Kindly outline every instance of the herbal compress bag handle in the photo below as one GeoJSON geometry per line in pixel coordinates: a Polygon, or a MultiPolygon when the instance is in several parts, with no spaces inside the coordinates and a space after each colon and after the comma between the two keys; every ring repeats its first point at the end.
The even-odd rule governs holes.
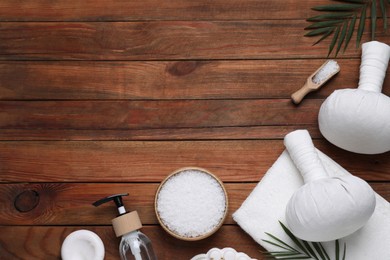
{"type": "Polygon", "coordinates": [[[305,184],[293,194],[286,207],[286,220],[289,227],[294,235],[304,240],[319,242],[335,240],[349,235],[365,225],[375,210],[376,201],[374,192],[367,182],[359,178],[352,175],[344,175],[340,177],[329,177],[319,158],[310,136],[307,130],[297,130],[286,135],[284,139],[284,143],[292,160],[304,179],[305,184]]]}
{"type": "Polygon", "coordinates": [[[319,127],[321,132],[326,139],[335,145],[343,149],[353,152],[365,154],[378,154],[390,151],[390,97],[381,93],[390,55],[390,47],[389,45],[375,41],[362,44],[362,60],[360,68],[360,77],[358,89],[344,89],[334,91],[325,101],[320,108],[319,117],[319,127]]]}

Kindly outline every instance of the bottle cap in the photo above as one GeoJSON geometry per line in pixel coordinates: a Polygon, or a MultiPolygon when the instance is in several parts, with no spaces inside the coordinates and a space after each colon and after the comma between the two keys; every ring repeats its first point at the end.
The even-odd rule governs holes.
{"type": "Polygon", "coordinates": [[[116,236],[119,237],[127,233],[138,230],[142,228],[142,224],[138,215],[137,211],[134,211],[127,213],[119,216],[119,217],[112,219],[112,223],[116,236]]]}
{"type": "Polygon", "coordinates": [[[113,219],[112,223],[116,236],[119,237],[127,233],[138,230],[142,228],[142,224],[138,215],[137,211],[127,212],[123,204],[122,196],[128,196],[128,192],[124,194],[117,194],[106,197],[99,200],[92,204],[97,207],[102,204],[112,201],[115,203],[119,214],[119,216],[113,219]]]}

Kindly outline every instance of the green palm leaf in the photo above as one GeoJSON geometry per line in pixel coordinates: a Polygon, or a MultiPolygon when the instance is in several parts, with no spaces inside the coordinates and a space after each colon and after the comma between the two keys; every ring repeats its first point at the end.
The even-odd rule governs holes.
{"type": "Polygon", "coordinates": [[[349,11],[352,9],[357,9],[362,7],[362,4],[332,4],[330,5],[326,5],[314,7],[313,6],[312,10],[319,11],[349,11]]]}
{"type": "Polygon", "coordinates": [[[342,260],[345,260],[346,256],[346,243],[344,243],[344,251],[343,255],[342,260]]]}
{"type": "Polygon", "coordinates": [[[346,36],[344,50],[342,51],[345,51],[348,46],[353,34],[355,28],[356,20],[357,18],[355,14],[350,22],[347,35],[346,36]]]}
{"type": "Polygon", "coordinates": [[[360,45],[361,39],[364,31],[365,25],[366,12],[367,8],[368,7],[364,6],[361,13],[359,22],[357,34],[357,38],[356,47],[358,48],[360,45]]]}
{"type": "Polygon", "coordinates": [[[331,4],[313,7],[312,9],[324,13],[307,19],[307,21],[312,23],[304,29],[310,31],[304,35],[307,37],[322,36],[313,45],[317,44],[333,34],[328,51],[328,57],[334,49],[336,57],[344,43],[344,47],[343,51],[345,51],[349,45],[355,30],[357,30],[356,37],[356,47],[359,47],[364,33],[367,14],[367,10],[370,9],[370,18],[371,24],[370,28],[371,32],[371,39],[375,39],[375,34],[377,27],[378,16],[377,11],[379,5],[381,12],[380,19],[382,17],[385,31],[387,30],[387,4],[390,4],[390,0],[333,0],[339,2],[331,4]],[[359,22],[357,27],[355,27],[357,18],[359,22]]]}
{"type": "Polygon", "coordinates": [[[283,223],[279,221],[279,222],[282,227],[284,231],[290,238],[299,248],[300,249],[306,254],[308,254],[308,253],[304,247],[301,243],[299,239],[292,234],[292,233],[283,223]]]}
{"type": "Polygon", "coordinates": [[[311,257],[309,256],[300,256],[296,257],[298,256],[292,256],[294,257],[290,257],[276,258],[277,259],[283,259],[287,260],[287,259],[291,260],[300,259],[311,259],[311,257]]]}
{"type": "Polygon", "coordinates": [[[302,240],[302,242],[307,251],[309,252],[310,256],[312,256],[314,259],[319,260],[320,260],[317,256],[317,255],[314,251],[310,245],[307,241],[302,240]]]}
{"type": "Polygon", "coordinates": [[[339,52],[339,50],[340,50],[345,38],[348,26],[348,22],[346,20],[346,23],[345,21],[341,30],[338,42],[338,44],[336,52],[336,57],[339,52]]]}
{"type": "Polygon", "coordinates": [[[322,260],[329,260],[329,258],[326,258],[324,252],[323,254],[322,249],[318,242],[312,242],[312,244],[318,254],[321,259],[322,260]]]}
{"type": "Polygon", "coordinates": [[[328,32],[323,35],[320,39],[316,41],[313,45],[316,45],[317,44],[329,36],[334,30],[333,28],[330,28],[328,32]]]}
{"type": "Polygon", "coordinates": [[[330,257],[329,256],[323,247],[321,243],[318,243],[320,248],[321,248],[321,250],[324,254],[327,260],[330,260],[330,257]]]}
{"type": "Polygon", "coordinates": [[[343,12],[339,12],[335,13],[328,13],[312,17],[307,19],[307,21],[312,22],[328,20],[335,19],[341,19],[345,18],[350,17],[355,14],[352,12],[347,12],[341,13],[343,12]]]}
{"type": "MultiPolygon", "coordinates": [[[[335,242],[335,258],[331,259],[321,243],[317,242],[310,242],[296,238],[293,234],[283,223],[279,221],[279,223],[285,233],[290,238],[294,245],[290,245],[277,237],[271,234],[266,232],[265,234],[273,239],[275,241],[265,240],[263,239],[264,242],[268,243],[284,250],[275,251],[267,252],[263,253],[266,258],[281,259],[288,259],[292,260],[299,259],[307,259],[328,260],[340,260],[340,247],[338,239],[335,242]]],[[[344,242],[344,251],[342,256],[342,260],[345,260],[346,254],[346,245],[344,242]]]]}
{"type": "Polygon", "coordinates": [[[333,50],[338,38],[340,30],[340,26],[339,28],[338,26],[335,32],[332,40],[330,44],[328,54],[327,56],[329,57],[329,56],[333,50]]]}
{"type": "Polygon", "coordinates": [[[305,36],[316,36],[318,35],[327,34],[329,30],[332,31],[334,30],[334,27],[329,27],[325,28],[321,28],[313,30],[305,34],[305,36]]]}
{"type": "Polygon", "coordinates": [[[380,6],[381,11],[384,25],[385,32],[387,29],[387,11],[384,0],[379,0],[380,6]]]}
{"type": "Polygon", "coordinates": [[[371,39],[373,40],[375,39],[376,23],[377,18],[376,9],[376,0],[372,0],[371,11],[371,39]]]}
{"type": "Polygon", "coordinates": [[[330,27],[336,25],[337,25],[344,22],[344,20],[327,20],[329,21],[324,21],[316,22],[306,27],[305,30],[310,29],[322,28],[326,27],[330,27]]]}
{"type": "MultiPolygon", "coordinates": [[[[282,241],[276,237],[271,234],[270,234],[266,232],[266,234],[275,240],[282,245],[283,245],[283,246],[277,245],[281,248],[283,248],[287,250],[298,252],[296,249],[290,246],[286,243],[282,241]],[[288,248],[285,248],[286,246],[288,248]],[[285,247],[283,247],[284,245],[285,247]]],[[[270,243],[270,242],[266,240],[262,240],[269,243],[270,243]]]]}
{"type": "Polygon", "coordinates": [[[266,256],[271,257],[293,257],[291,256],[298,257],[302,257],[302,254],[298,252],[281,251],[277,251],[273,252],[269,252],[265,253],[266,256]]]}

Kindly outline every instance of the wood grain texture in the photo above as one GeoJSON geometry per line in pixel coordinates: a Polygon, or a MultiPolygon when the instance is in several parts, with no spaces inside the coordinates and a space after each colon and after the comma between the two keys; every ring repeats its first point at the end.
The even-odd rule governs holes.
{"type": "MultiPolygon", "coordinates": [[[[122,141],[126,140],[131,141],[131,140],[146,141],[151,140],[155,141],[178,140],[247,140],[270,139],[283,139],[286,134],[292,131],[303,128],[299,125],[273,126],[264,125],[266,126],[233,127],[176,128],[158,129],[142,129],[108,130],[82,130],[60,129],[0,129],[0,141],[15,140],[22,140],[37,141],[41,140],[52,141],[69,141],[73,140],[106,141],[112,141],[117,140],[122,141]]],[[[317,139],[322,137],[317,125],[305,125],[305,127],[310,133],[313,138],[317,139]]]]}
{"type": "MultiPolygon", "coordinates": [[[[0,260],[33,259],[60,260],[60,246],[67,235],[76,229],[89,229],[100,235],[106,247],[106,260],[118,259],[118,241],[109,223],[116,213],[112,204],[95,208],[90,203],[109,194],[129,192],[131,197],[124,199],[128,210],[137,209],[145,225],[143,230],[151,239],[159,259],[174,260],[188,259],[213,247],[232,247],[260,260],[265,260],[261,253],[262,248],[234,223],[231,215],[241,204],[284,150],[283,137],[293,130],[305,128],[309,130],[317,147],[353,174],[367,180],[380,195],[390,201],[390,152],[379,155],[360,155],[341,150],[323,139],[318,129],[317,114],[323,100],[336,89],[357,87],[361,49],[353,49],[354,39],[347,53],[339,54],[340,74],[319,91],[309,94],[300,106],[292,105],[290,97],[327,58],[329,39],[313,47],[316,38],[304,38],[305,19],[319,13],[309,9],[314,6],[328,4],[329,0],[298,1],[294,0],[220,0],[124,1],[28,0],[22,1],[2,0],[0,7],[0,260]],[[160,182],[171,172],[186,165],[207,168],[225,182],[230,201],[229,213],[224,225],[215,235],[199,242],[183,242],[169,236],[157,223],[153,206],[155,192],[160,182]]],[[[390,35],[379,29],[375,39],[390,42],[390,35]]],[[[390,80],[388,75],[382,92],[390,94],[390,80]]],[[[363,42],[370,40],[368,33],[363,36],[363,42]]],[[[379,18],[378,29],[383,27],[379,18]]]]}
{"type": "MultiPolygon", "coordinates": [[[[88,225],[92,223],[95,225],[110,225],[111,221],[116,215],[116,209],[113,203],[106,204],[96,208],[91,205],[94,201],[112,194],[125,193],[129,193],[130,197],[124,197],[124,204],[128,211],[137,210],[144,225],[158,224],[155,214],[154,207],[154,198],[159,184],[153,183],[148,184],[144,183],[115,183],[105,184],[89,183],[85,184],[75,183],[68,184],[64,183],[39,183],[34,184],[0,184],[0,206],[3,210],[0,215],[0,225],[88,225]],[[25,208],[30,207],[30,210],[21,211],[15,206],[21,194],[30,194],[31,199],[24,203],[25,208]],[[39,197],[38,203],[35,201],[37,196],[39,197]]],[[[241,205],[256,185],[256,183],[226,183],[225,187],[228,193],[229,203],[229,212],[224,224],[235,224],[232,215],[241,205]]],[[[376,192],[387,200],[390,200],[390,183],[371,183],[371,185],[376,192]]]]}
{"type": "MultiPolygon", "coordinates": [[[[235,61],[188,61],[166,62],[34,62],[0,62],[0,99],[7,100],[40,100],[117,99],[146,100],[175,99],[243,99],[266,98],[287,98],[304,84],[307,77],[323,64],[324,60],[307,60],[303,64],[302,60],[239,60],[235,61]]],[[[345,88],[352,88],[357,87],[360,59],[337,60],[342,70],[338,75],[319,90],[310,94],[307,98],[325,98],[336,89],[345,88]]],[[[390,77],[388,76],[384,84],[383,93],[390,95],[390,77]]]]}
{"type": "MultiPolygon", "coordinates": [[[[71,226],[65,227],[61,226],[45,227],[36,226],[34,227],[9,226],[1,226],[0,239],[0,248],[3,259],[56,260],[60,259],[60,251],[61,245],[66,236],[72,232],[81,229],[91,230],[99,235],[103,241],[106,251],[106,255],[105,259],[110,260],[119,259],[118,249],[120,240],[115,237],[112,227],[106,226],[101,227],[87,226],[79,226],[75,227],[71,226]]],[[[214,235],[204,240],[193,242],[181,241],[169,236],[160,226],[146,226],[141,230],[151,239],[154,250],[160,259],[189,259],[197,254],[204,253],[213,247],[223,248],[234,244],[234,248],[238,251],[244,252],[251,256],[261,260],[265,260],[260,251],[262,248],[247,235],[238,226],[224,226],[214,235]]]]}
{"type": "Polygon", "coordinates": [[[212,19],[216,20],[227,19],[231,20],[240,19],[279,19],[282,17],[286,19],[302,18],[306,18],[313,13],[310,8],[317,5],[321,5],[328,2],[324,0],[296,1],[292,0],[275,0],[271,1],[261,0],[242,0],[238,3],[233,0],[216,0],[212,1],[202,0],[176,0],[164,1],[150,0],[138,1],[134,0],[124,1],[103,0],[97,1],[88,0],[82,1],[73,0],[47,1],[42,0],[38,1],[29,0],[23,2],[8,0],[3,0],[0,4],[0,21],[62,21],[66,20],[101,21],[148,20],[207,20],[212,19]]]}
{"type": "MultiPolygon", "coordinates": [[[[2,23],[0,27],[0,60],[155,60],[200,59],[280,59],[303,58],[327,58],[328,44],[320,44],[312,46],[314,39],[303,37],[303,28],[308,25],[305,21],[297,20],[253,20],[251,21],[163,21],[141,22],[114,22],[110,23],[94,22],[32,22],[20,23],[16,22],[2,23]]],[[[359,49],[350,48],[343,56],[348,57],[360,57],[359,49]]],[[[378,33],[377,40],[389,42],[389,35],[378,33]]],[[[363,36],[363,41],[368,41],[369,34],[363,36]]]]}
{"type": "Polygon", "coordinates": [[[190,128],[208,127],[245,126],[278,125],[313,125],[317,123],[318,111],[323,100],[308,100],[296,108],[289,99],[261,99],[257,100],[191,100],[169,101],[38,101],[31,102],[27,101],[0,101],[0,128],[31,129],[37,128],[52,129],[79,129],[83,130],[92,129],[103,129],[108,130],[123,129],[190,128]]]}
{"type": "MultiPolygon", "coordinates": [[[[179,168],[189,166],[196,166],[206,168],[227,182],[258,181],[278,157],[284,149],[283,140],[256,140],[242,141],[178,141],[166,142],[162,141],[152,142],[91,141],[27,142],[0,142],[0,181],[5,182],[160,182],[170,173],[179,168]]],[[[361,155],[348,152],[335,147],[322,139],[314,141],[316,146],[350,172],[366,180],[377,181],[387,181],[390,170],[389,152],[381,155],[361,155]]]]}
{"type": "MultiPolygon", "coordinates": [[[[87,225],[91,223],[95,225],[110,225],[112,219],[116,216],[117,212],[115,205],[110,203],[97,207],[92,206],[93,202],[109,195],[121,193],[129,193],[130,197],[124,197],[124,203],[128,211],[137,210],[144,225],[158,224],[154,209],[154,198],[159,184],[155,183],[145,184],[147,183],[122,183],[102,184],[90,183],[86,184],[46,183],[40,184],[12,184],[0,185],[0,205],[4,210],[0,216],[0,225],[87,225]],[[29,192],[35,198],[37,193],[39,196],[39,201],[38,205],[30,210],[21,212],[14,203],[19,200],[19,195],[29,192]]],[[[249,194],[254,187],[256,183],[238,184],[232,184],[228,183],[226,186],[229,198],[229,212],[225,224],[235,224],[231,216],[234,211],[238,209],[241,204],[249,194]]],[[[36,205],[35,201],[31,200],[25,204],[25,208],[31,205],[36,205]]]]}

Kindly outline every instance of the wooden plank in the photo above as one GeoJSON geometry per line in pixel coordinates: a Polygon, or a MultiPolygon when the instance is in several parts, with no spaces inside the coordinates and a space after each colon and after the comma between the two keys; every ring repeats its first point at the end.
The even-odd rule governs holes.
{"type": "MultiPolygon", "coordinates": [[[[17,140],[44,141],[42,140],[53,141],[67,141],[76,140],[80,141],[84,140],[95,141],[115,141],[113,140],[128,141],[135,140],[142,141],[155,140],[153,141],[180,140],[247,140],[270,139],[283,139],[286,134],[292,131],[303,128],[299,125],[271,126],[264,126],[234,127],[216,127],[194,128],[179,128],[157,129],[140,129],[118,130],[82,130],[60,129],[0,129],[0,141],[17,140]]],[[[303,127],[310,132],[312,137],[317,139],[322,137],[317,124],[315,125],[306,125],[303,127]]]]}
{"type": "MultiPolygon", "coordinates": [[[[187,61],[165,62],[23,62],[0,62],[0,99],[7,100],[29,100],[36,99],[40,100],[114,99],[217,99],[289,98],[292,93],[300,88],[305,82],[307,77],[313,73],[324,61],[320,60],[240,60],[236,61],[187,61]]],[[[308,98],[324,98],[337,89],[348,87],[352,88],[357,86],[359,71],[360,59],[350,59],[346,60],[338,60],[342,71],[325,86],[319,90],[310,94],[308,98]]],[[[390,95],[390,70],[384,85],[384,93],[390,95]]]]}
{"type": "MultiPolygon", "coordinates": [[[[67,227],[62,226],[44,227],[37,226],[33,227],[11,226],[0,226],[0,248],[3,259],[36,259],[55,260],[59,259],[61,245],[66,236],[75,230],[84,229],[93,231],[99,235],[103,241],[106,251],[105,259],[110,260],[119,259],[118,250],[120,239],[116,238],[111,227],[106,226],[100,227],[89,226],[67,227]]],[[[260,260],[265,260],[260,251],[263,250],[256,242],[237,226],[223,226],[217,233],[210,237],[200,241],[192,242],[181,241],[170,236],[158,226],[145,226],[142,230],[151,240],[155,252],[160,259],[189,259],[197,254],[204,253],[213,247],[223,248],[226,247],[232,247],[239,251],[244,252],[251,256],[260,260]]]]}
{"type": "MultiPolygon", "coordinates": [[[[0,99],[25,100],[40,99],[70,100],[85,99],[130,99],[134,100],[143,99],[239,99],[268,98],[288,98],[305,83],[307,77],[313,73],[324,61],[318,60],[240,60],[236,61],[187,61],[165,62],[40,62],[0,62],[0,99]]],[[[356,87],[358,82],[360,59],[340,59],[338,62],[342,71],[333,79],[318,91],[309,94],[307,98],[325,98],[336,89],[356,87]]],[[[390,95],[390,71],[388,71],[384,86],[383,93],[390,95]]]]}
{"type": "MultiPolygon", "coordinates": [[[[169,21],[93,23],[81,22],[28,22],[24,23],[16,22],[2,23],[0,27],[0,60],[135,60],[220,59],[276,59],[299,58],[327,58],[328,44],[324,43],[312,46],[314,39],[303,37],[303,28],[308,24],[301,20],[251,20],[244,21],[169,21]]],[[[342,57],[360,57],[359,49],[350,48],[342,57]]],[[[385,42],[389,41],[389,35],[378,33],[377,40],[385,42]]],[[[367,33],[363,38],[363,42],[370,39],[367,33]]]]}
{"type": "MultiPolygon", "coordinates": [[[[20,142],[16,141],[0,142],[0,181],[5,182],[160,182],[170,173],[181,167],[196,166],[208,169],[227,182],[258,181],[278,157],[284,149],[283,140],[256,140],[246,141],[179,141],[167,142],[163,141],[151,142],[101,141],[97,142],[91,141],[46,141],[20,142]]],[[[348,152],[335,147],[322,139],[315,141],[316,146],[352,173],[366,180],[375,181],[389,181],[390,163],[390,153],[378,155],[361,155],[348,152]]]]}
{"type": "Polygon", "coordinates": [[[284,19],[305,18],[314,13],[310,9],[311,7],[328,3],[324,0],[297,1],[275,0],[271,1],[261,0],[243,0],[238,4],[233,0],[215,0],[213,1],[201,0],[192,1],[188,0],[172,0],[163,2],[154,0],[135,1],[137,0],[121,1],[103,0],[97,1],[87,0],[83,1],[71,0],[63,0],[51,2],[45,1],[36,1],[30,0],[21,2],[9,0],[3,0],[0,4],[0,21],[62,21],[66,20],[101,21],[157,20],[207,20],[212,19],[216,20],[255,19],[277,19],[283,17],[284,19]]]}
{"type": "Polygon", "coordinates": [[[80,129],[84,130],[91,129],[103,129],[107,130],[122,129],[189,128],[212,127],[242,126],[281,125],[312,125],[317,123],[318,111],[323,100],[307,100],[298,107],[293,104],[289,99],[263,99],[259,100],[191,100],[169,101],[33,101],[0,101],[0,128],[10,128],[29,129],[33,128],[56,129],[80,129]]]}
{"type": "MultiPolygon", "coordinates": [[[[109,204],[96,208],[91,205],[94,201],[112,194],[125,193],[130,193],[130,197],[124,197],[124,204],[129,211],[137,210],[144,225],[158,224],[155,214],[154,207],[154,202],[155,194],[159,184],[155,183],[146,184],[124,183],[99,184],[93,183],[84,184],[76,183],[68,184],[66,183],[37,183],[33,184],[0,184],[0,204],[1,208],[0,217],[0,225],[88,225],[92,223],[95,225],[110,225],[111,219],[115,217],[117,213],[114,204],[109,204]]],[[[229,201],[229,212],[224,224],[236,224],[231,216],[241,205],[256,185],[257,183],[226,183],[225,186],[228,193],[229,201]]],[[[387,200],[390,200],[390,182],[371,183],[371,185],[378,194],[382,196],[387,200]]]]}
{"type": "MultiPolygon", "coordinates": [[[[144,184],[125,183],[121,184],[116,183],[108,184],[88,184],[45,183],[41,184],[4,184],[0,185],[0,203],[2,210],[0,213],[0,225],[87,225],[92,223],[96,225],[110,225],[112,219],[118,214],[114,204],[109,204],[96,208],[91,205],[94,201],[112,194],[125,193],[130,193],[130,197],[124,197],[125,206],[129,211],[137,210],[144,225],[158,224],[154,210],[154,197],[159,184],[156,183],[144,184]]],[[[224,224],[234,224],[231,214],[237,209],[249,194],[255,185],[254,183],[246,184],[231,184],[227,183],[226,187],[229,197],[229,210],[228,217],[224,224]]]]}

